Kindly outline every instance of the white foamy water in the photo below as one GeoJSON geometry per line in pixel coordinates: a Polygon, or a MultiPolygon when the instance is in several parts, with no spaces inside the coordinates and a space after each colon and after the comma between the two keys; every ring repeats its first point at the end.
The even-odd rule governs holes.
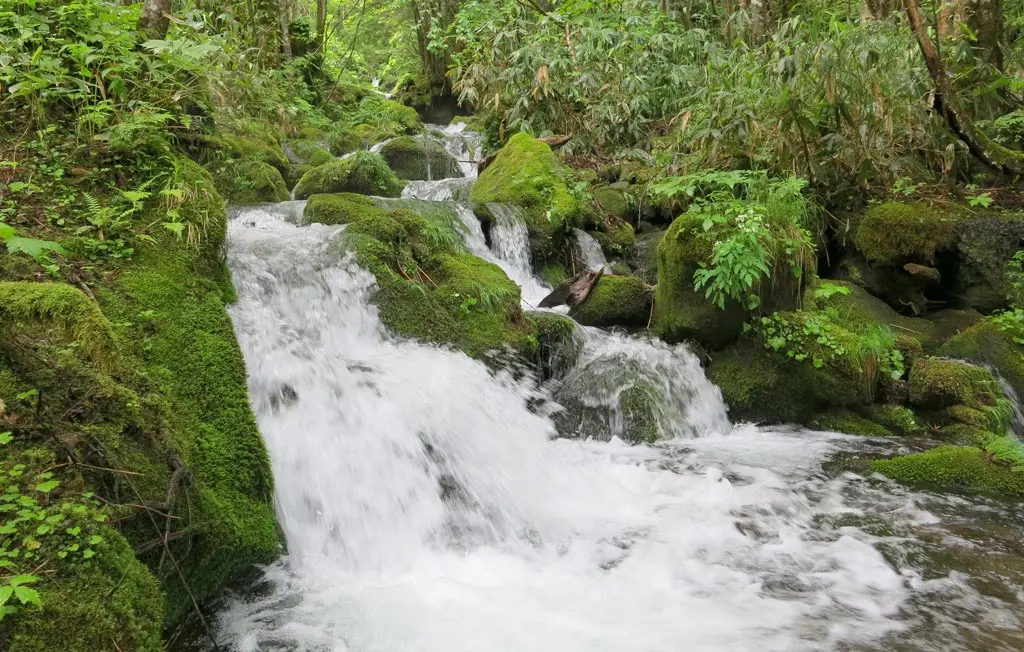
{"type": "Polygon", "coordinates": [[[588,233],[578,228],[574,228],[574,234],[576,247],[580,254],[582,263],[586,269],[591,270],[604,269],[606,273],[610,273],[610,268],[607,263],[607,260],[600,245],[596,239],[588,233]]]}
{"type": "MultiPolygon", "coordinates": [[[[1011,565],[1024,554],[1024,507],[910,491],[881,479],[823,472],[822,463],[842,452],[890,452],[894,444],[825,433],[729,424],[720,395],[686,348],[587,328],[581,361],[556,388],[598,406],[613,403],[625,373],[651,385],[665,396],[655,415],[666,442],[658,446],[626,446],[617,436],[615,419],[592,426],[591,439],[558,439],[547,415],[552,397],[529,377],[496,372],[460,353],[389,336],[371,304],[374,278],[329,247],[343,227],[300,224],[301,202],[232,210],[228,256],[239,299],[230,311],[247,364],[251,400],[274,467],[277,510],[289,555],[264,570],[261,583],[221,604],[215,634],[221,648],[238,652],[791,652],[814,651],[1008,652],[1023,649],[1024,564],[1011,565]]],[[[490,228],[491,248],[469,205],[455,204],[469,251],[532,279],[521,217],[512,210],[490,228]]]]}

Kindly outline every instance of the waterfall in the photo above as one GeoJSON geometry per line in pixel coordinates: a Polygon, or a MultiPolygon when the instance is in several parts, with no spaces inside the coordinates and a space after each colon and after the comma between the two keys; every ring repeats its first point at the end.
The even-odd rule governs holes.
{"type": "Polygon", "coordinates": [[[588,233],[578,228],[574,228],[574,234],[577,248],[579,251],[584,267],[589,270],[604,269],[606,273],[610,273],[606,258],[598,241],[588,233]]]}
{"type": "MultiPolygon", "coordinates": [[[[526,373],[499,372],[456,351],[392,337],[383,327],[371,302],[375,279],[332,245],[345,227],[301,224],[301,202],[232,209],[228,232],[228,259],[239,300],[229,310],[246,362],[251,403],[272,460],[277,511],[289,554],[263,570],[261,582],[227,597],[218,610],[214,634],[221,649],[236,652],[557,652],[800,652],[880,650],[1010,652],[1021,649],[1023,573],[1014,576],[1014,524],[1024,519],[1024,507],[906,490],[886,481],[824,470],[832,456],[895,451],[898,447],[862,437],[729,424],[720,395],[687,349],[633,336],[582,328],[585,345],[578,364],[557,387],[540,386],[526,373]],[[607,406],[641,382],[660,397],[655,417],[665,442],[627,447],[616,435],[622,415],[580,422],[578,439],[555,439],[560,402],[578,401],[585,413],[607,406]],[[971,563],[985,569],[983,586],[972,583],[971,563]],[[989,556],[992,536],[1001,542],[997,561],[989,556]]],[[[467,249],[515,274],[531,274],[523,216],[500,207],[491,228],[492,250],[470,205],[440,201],[463,224],[467,249]]]]}

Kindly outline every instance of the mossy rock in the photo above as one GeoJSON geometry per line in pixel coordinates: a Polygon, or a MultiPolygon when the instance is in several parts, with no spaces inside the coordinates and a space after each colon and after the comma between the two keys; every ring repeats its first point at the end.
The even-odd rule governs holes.
{"type": "Polygon", "coordinates": [[[607,219],[602,223],[600,231],[596,232],[594,236],[601,246],[607,258],[628,258],[632,253],[636,240],[635,233],[632,225],[618,219],[607,219]]]}
{"type": "Polygon", "coordinates": [[[589,326],[609,326],[618,325],[634,327],[645,327],[649,320],[654,291],[640,279],[632,276],[603,276],[594,287],[585,301],[571,309],[570,316],[580,323],[589,326]]]}
{"type": "Polygon", "coordinates": [[[330,153],[336,156],[341,156],[361,149],[363,145],[363,139],[350,129],[343,127],[337,127],[330,131],[327,137],[327,141],[330,153]]]}
{"type": "Polygon", "coordinates": [[[305,164],[294,164],[289,167],[287,171],[282,174],[287,188],[294,188],[303,175],[314,167],[316,166],[305,164]]]}
{"type": "Polygon", "coordinates": [[[926,204],[888,201],[869,208],[860,219],[853,237],[853,241],[858,250],[869,262],[895,265],[907,262],[935,262],[937,251],[951,249],[956,241],[958,216],[940,213],[926,204]]]}
{"type": "Polygon", "coordinates": [[[439,143],[429,138],[423,137],[402,136],[389,141],[380,149],[380,153],[398,177],[407,180],[432,180],[463,177],[458,161],[439,143]]]}
{"type": "Polygon", "coordinates": [[[590,192],[594,199],[595,205],[599,212],[616,218],[623,219],[627,218],[630,212],[629,205],[629,199],[626,194],[620,189],[607,186],[600,186],[591,188],[590,192]]]}
{"type": "Polygon", "coordinates": [[[533,311],[525,313],[525,317],[532,327],[537,343],[536,350],[531,358],[540,371],[542,380],[558,379],[564,376],[577,362],[582,351],[583,341],[578,335],[576,323],[568,317],[550,312],[533,311]]]}
{"type": "Polygon", "coordinates": [[[710,349],[721,348],[735,341],[741,333],[747,314],[739,304],[728,301],[723,311],[706,299],[703,293],[695,291],[693,277],[701,262],[710,259],[712,244],[696,236],[702,232],[702,220],[694,216],[682,215],[675,220],[659,242],[657,250],[658,283],[655,296],[654,325],[659,335],[668,342],[676,342],[691,339],[710,349]]]}
{"type": "Polygon", "coordinates": [[[482,358],[493,352],[508,348],[525,355],[536,351],[537,342],[521,312],[519,287],[498,266],[464,252],[461,238],[450,216],[441,211],[421,214],[406,209],[389,212],[367,212],[347,227],[340,242],[341,250],[354,252],[357,262],[375,275],[378,287],[373,298],[383,324],[397,335],[453,346],[474,357],[482,358]]]}
{"type": "Polygon", "coordinates": [[[926,319],[934,324],[933,335],[937,346],[956,335],[967,330],[982,321],[984,317],[976,310],[969,308],[967,309],[944,309],[924,315],[926,319]]]}
{"type": "Polygon", "coordinates": [[[956,248],[958,256],[957,272],[952,293],[960,305],[989,313],[1006,307],[1009,287],[1006,275],[1007,264],[1016,252],[1024,247],[1024,212],[991,213],[964,218],[960,223],[956,248]]]}
{"type": "Polygon", "coordinates": [[[874,404],[863,409],[862,413],[866,418],[883,427],[895,435],[909,435],[920,434],[925,431],[925,425],[912,410],[902,405],[890,404],[874,404]]]}
{"type": "Polygon", "coordinates": [[[661,438],[661,408],[666,398],[656,386],[629,367],[616,360],[598,360],[583,373],[572,373],[555,391],[554,398],[564,409],[553,414],[553,421],[560,436],[568,438],[592,438],[604,441],[616,437],[633,444],[652,443],[661,438]]]}
{"type": "Polygon", "coordinates": [[[358,152],[352,156],[313,168],[302,176],[295,188],[295,198],[304,200],[314,194],[347,192],[386,197],[399,197],[405,184],[396,177],[382,157],[378,154],[367,152],[358,152]]]}
{"type": "Polygon", "coordinates": [[[712,361],[707,370],[708,378],[720,388],[732,419],[736,421],[809,424],[817,416],[833,408],[848,408],[859,409],[870,404],[873,396],[862,380],[860,370],[852,366],[840,365],[818,368],[807,362],[798,362],[788,358],[782,353],[768,350],[759,342],[744,336],[735,344],[712,355],[712,361]]]}
{"type": "MultiPolygon", "coordinates": [[[[190,160],[175,160],[171,180],[187,200],[174,208],[180,220],[193,228],[193,244],[160,228],[153,246],[140,247],[131,260],[119,261],[118,272],[94,284],[95,301],[72,286],[56,283],[0,288],[4,328],[25,336],[16,348],[0,336],[0,430],[13,430],[15,440],[0,448],[0,467],[17,458],[37,466],[26,477],[48,468],[62,484],[48,495],[48,505],[57,507],[91,492],[122,505],[115,512],[116,529],[91,522],[97,536],[89,566],[77,564],[73,557],[48,560],[49,573],[37,584],[44,606],[22,611],[0,627],[0,648],[32,651],[161,650],[160,632],[179,624],[192,608],[191,596],[204,603],[251,565],[272,562],[282,550],[272,505],[272,479],[269,459],[249,406],[244,364],[225,305],[235,297],[221,254],[226,220],[224,205],[208,173],[190,160]],[[172,485],[176,495],[169,521],[160,515],[154,528],[150,513],[128,505],[165,501],[172,485]],[[34,418],[23,418],[26,405],[16,395],[33,388],[48,399],[31,407],[34,418]],[[70,467],[57,463],[69,456],[84,464],[70,467]],[[176,563],[169,564],[162,545],[167,545],[176,563]],[[174,473],[179,464],[188,472],[185,479],[174,473]]],[[[162,212],[139,218],[144,225],[164,219],[162,212]]]]}
{"type": "Polygon", "coordinates": [[[285,172],[291,163],[281,148],[276,142],[259,140],[231,134],[223,134],[219,138],[235,158],[256,160],[273,166],[280,172],[285,172]]]}
{"type": "Polygon", "coordinates": [[[982,405],[995,405],[998,385],[990,372],[984,368],[953,360],[923,358],[915,361],[910,371],[908,380],[910,404],[931,409],[942,409],[957,405],[975,406],[982,405]]]}
{"type": "Polygon", "coordinates": [[[470,195],[471,201],[478,203],[500,203],[516,205],[524,208],[524,216],[530,233],[531,251],[535,262],[550,261],[561,248],[566,238],[584,212],[582,204],[568,189],[569,171],[558,159],[548,145],[537,140],[528,134],[521,132],[513,136],[474,183],[470,195]]]}
{"type": "Polygon", "coordinates": [[[236,204],[243,204],[286,201],[291,197],[284,179],[278,169],[266,163],[250,159],[227,160],[215,176],[216,187],[227,201],[236,204]]]}
{"type": "Polygon", "coordinates": [[[969,446],[944,446],[927,451],[888,459],[872,461],[872,469],[903,484],[917,487],[932,488],[948,491],[1019,497],[1024,495],[1024,473],[1012,469],[1007,465],[991,461],[981,449],[969,446]]]}
{"type": "Polygon", "coordinates": [[[368,218],[386,215],[387,211],[380,209],[373,200],[367,196],[351,193],[337,193],[333,194],[313,194],[306,203],[303,214],[303,219],[305,224],[316,223],[331,225],[349,224],[368,218]]]}
{"type": "Polygon", "coordinates": [[[812,419],[808,425],[819,430],[866,436],[882,437],[890,436],[894,433],[882,424],[859,415],[852,411],[842,409],[829,411],[812,419]]]}
{"type": "Polygon", "coordinates": [[[291,153],[291,162],[294,164],[307,164],[315,167],[335,160],[331,153],[323,149],[318,142],[312,140],[300,139],[286,142],[286,151],[291,153]]]}
{"type": "Polygon", "coordinates": [[[976,363],[990,366],[1013,387],[1018,396],[1024,396],[1024,345],[1015,342],[1011,333],[1004,331],[992,317],[986,319],[951,338],[938,349],[938,355],[964,359],[976,363]]]}
{"type": "Polygon", "coordinates": [[[537,277],[552,287],[557,287],[569,279],[569,273],[563,265],[555,263],[550,263],[541,267],[536,273],[537,277]]]}
{"type": "Polygon", "coordinates": [[[922,349],[933,349],[937,344],[935,324],[929,320],[902,315],[897,312],[884,301],[870,294],[863,288],[851,282],[829,280],[811,284],[804,296],[804,309],[832,309],[838,311],[839,321],[849,326],[851,330],[863,330],[876,323],[889,327],[895,334],[911,338],[919,342],[922,349]],[[845,289],[829,293],[827,290],[838,287],[845,289]]]}

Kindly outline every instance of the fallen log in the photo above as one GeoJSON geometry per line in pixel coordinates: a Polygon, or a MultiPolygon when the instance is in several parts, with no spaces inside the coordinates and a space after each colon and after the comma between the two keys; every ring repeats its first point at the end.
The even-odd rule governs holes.
{"type": "Polygon", "coordinates": [[[605,271],[601,269],[584,271],[563,283],[557,287],[538,304],[540,308],[549,308],[564,304],[573,307],[584,302],[605,271]]]}

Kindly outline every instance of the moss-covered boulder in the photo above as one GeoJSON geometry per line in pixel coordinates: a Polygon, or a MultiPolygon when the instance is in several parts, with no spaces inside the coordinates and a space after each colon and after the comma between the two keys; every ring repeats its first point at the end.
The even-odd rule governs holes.
{"type": "Polygon", "coordinates": [[[494,160],[473,184],[470,197],[473,202],[511,204],[523,207],[530,236],[531,250],[535,263],[552,260],[584,211],[581,202],[570,191],[568,183],[570,172],[558,159],[548,145],[537,140],[528,134],[522,132],[513,136],[499,152],[494,160]]]}
{"type": "Polygon", "coordinates": [[[333,129],[328,133],[327,140],[330,153],[336,156],[341,156],[361,149],[363,145],[363,140],[349,128],[340,126],[333,129]]]}
{"type": "Polygon", "coordinates": [[[981,448],[970,446],[944,446],[923,452],[887,459],[876,460],[871,463],[874,470],[904,484],[927,488],[1004,496],[1024,496],[1024,472],[1007,464],[994,460],[981,448]]]}
{"type": "Polygon", "coordinates": [[[645,327],[650,319],[650,312],[654,291],[640,279],[632,276],[603,276],[594,287],[584,302],[572,308],[569,315],[580,323],[589,326],[609,326],[618,325],[634,327],[645,327]]]}
{"type": "Polygon", "coordinates": [[[850,282],[838,281],[818,281],[810,286],[805,294],[803,304],[806,310],[829,310],[835,313],[837,322],[844,324],[857,331],[866,331],[874,325],[881,325],[892,329],[893,333],[916,340],[924,350],[931,350],[937,345],[936,326],[934,322],[925,319],[906,316],[897,312],[884,301],[870,294],[862,287],[850,282]]]}
{"type": "Polygon", "coordinates": [[[312,140],[302,139],[288,141],[285,144],[285,151],[293,164],[307,164],[315,167],[335,160],[331,153],[322,148],[318,142],[312,140]]]}
{"type": "Polygon", "coordinates": [[[387,197],[399,197],[404,186],[403,182],[397,178],[380,155],[368,152],[359,152],[349,157],[312,168],[302,176],[295,188],[294,194],[297,199],[305,199],[314,194],[346,192],[387,197]]]}
{"type": "Polygon", "coordinates": [[[661,417],[665,396],[657,386],[623,361],[600,359],[589,362],[583,373],[578,370],[567,377],[554,393],[555,400],[564,408],[553,415],[553,421],[560,436],[570,438],[593,438],[606,441],[615,436],[629,443],[639,444],[656,442],[662,435],[661,417]]]}
{"type": "Polygon", "coordinates": [[[624,219],[628,217],[629,213],[629,203],[630,199],[622,189],[609,186],[598,186],[591,189],[591,194],[593,197],[595,206],[600,213],[619,219],[624,219]]]}
{"type": "Polygon", "coordinates": [[[1018,341],[1024,334],[1017,334],[1011,326],[1011,320],[1002,321],[997,317],[989,317],[951,338],[938,349],[938,355],[967,360],[992,367],[1011,385],[1018,396],[1024,396],[1024,344],[1018,341]]]}
{"type": "Polygon", "coordinates": [[[537,345],[531,359],[540,371],[542,380],[558,379],[564,376],[577,362],[583,346],[582,338],[578,336],[576,323],[568,317],[550,312],[532,311],[524,313],[533,330],[537,345]]]}
{"type": "Polygon", "coordinates": [[[711,255],[712,244],[698,236],[703,231],[700,217],[682,215],[675,220],[660,241],[657,248],[658,282],[656,289],[654,313],[654,325],[659,335],[668,342],[675,342],[691,339],[710,349],[720,348],[736,340],[740,333],[747,315],[741,306],[734,302],[727,302],[725,309],[719,309],[694,288],[694,274],[711,255]]]}
{"type": "Polygon", "coordinates": [[[402,136],[389,141],[380,149],[380,153],[398,177],[407,180],[433,180],[459,177],[463,176],[459,163],[439,142],[425,137],[402,136]]]}
{"type": "Polygon", "coordinates": [[[606,218],[602,223],[600,229],[594,235],[601,246],[606,257],[610,259],[614,258],[623,259],[631,256],[636,240],[635,233],[632,225],[620,219],[606,218]]]}
{"type": "Polygon", "coordinates": [[[1006,274],[1007,264],[1016,252],[1024,248],[1024,212],[999,212],[965,217],[960,221],[956,246],[957,256],[957,269],[952,293],[959,307],[968,307],[987,313],[1006,307],[1009,288],[1006,274]]]}
{"type": "Polygon", "coordinates": [[[254,160],[269,164],[282,173],[287,170],[290,163],[288,158],[277,142],[269,139],[259,139],[227,133],[220,136],[216,139],[218,144],[231,153],[234,158],[254,160]]]}
{"type": "Polygon", "coordinates": [[[882,437],[894,435],[892,431],[884,425],[863,416],[851,410],[838,409],[828,411],[812,419],[808,425],[819,430],[866,436],[882,437]]]}
{"type": "Polygon", "coordinates": [[[874,390],[863,380],[863,371],[853,364],[834,364],[817,367],[807,361],[796,361],[778,352],[767,349],[761,342],[744,336],[736,344],[712,355],[712,361],[707,370],[708,378],[720,388],[733,421],[807,424],[831,408],[857,408],[871,404],[874,390]]]}
{"type": "Polygon", "coordinates": [[[352,121],[356,123],[349,131],[367,147],[380,142],[405,135],[413,135],[423,130],[422,121],[414,109],[392,100],[386,100],[379,96],[370,96],[362,99],[352,121]]]}
{"type": "Polygon", "coordinates": [[[386,215],[387,211],[379,208],[372,198],[363,195],[348,193],[337,193],[333,194],[316,194],[311,196],[307,202],[303,214],[304,224],[315,223],[333,225],[348,224],[372,217],[386,215]]]}
{"type": "Polygon", "coordinates": [[[874,404],[863,409],[861,413],[864,417],[888,430],[895,435],[910,435],[923,433],[927,425],[910,409],[903,405],[891,404],[874,404]]]}
{"type": "Polygon", "coordinates": [[[938,251],[952,248],[956,242],[957,216],[940,213],[926,204],[889,201],[870,207],[860,219],[852,239],[857,249],[872,264],[902,264],[908,262],[934,262],[938,251]]]}
{"type": "Polygon", "coordinates": [[[224,162],[215,175],[216,187],[228,202],[238,204],[287,201],[290,197],[286,183],[278,169],[261,161],[250,159],[232,159],[224,162]]]}
{"type": "MultiPolygon", "coordinates": [[[[182,236],[160,228],[153,233],[154,246],[139,247],[131,259],[119,261],[116,274],[94,277],[93,299],[66,283],[25,284],[0,289],[0,405],[0,431],[12,433],[0,439],[0,485],[16,478],[23,497],[32,497],[47,514],[35,522],[0,517],[0,549],[28,545],[15,561],[19,573],[45,568],[35,586],[43,604],[5,618],[0,631],[0,649],[31,651],[161,650],[160,632],[181,622],[196,600],[205,602],[250,565],[270,562],[282,551],[274,519],[270,463],[248,401],[244,364],[225,305],[235,297],[221,254],[226,224],[224,205],[208,172],[189,160],[175,160],[168,181],[179,193],[168,195],[182,236]]],[[[158,213],[140,217],[140,225],[167,220],[165,205],[158,213]]]]}
{"type": "Polygon", "coordinates": [[[507,348],[526,355],[536,350],[537,342],[520,308],[520,289],[498,266],[464,252],[461,238],[451,216],[441,211],[422,213],[401,209],[389,212],[366,211],[358,220],[350,222],[340,242],[341,250],[354,252],[357,262],[374,274],[378,286],[373,298],[383,324],[397,335],[451,345],[477,358],[507,348]]]}
{"type": "Polygon", "coordinates": [[[983,405],[994,406],[998,397],[998,385],[990,372],[984,368],[953,360],[923,358],[916,361],[910,371],[908,382],[910,404],[925,408],[940,409],[958,405],[974,406],[983,405]]]}

